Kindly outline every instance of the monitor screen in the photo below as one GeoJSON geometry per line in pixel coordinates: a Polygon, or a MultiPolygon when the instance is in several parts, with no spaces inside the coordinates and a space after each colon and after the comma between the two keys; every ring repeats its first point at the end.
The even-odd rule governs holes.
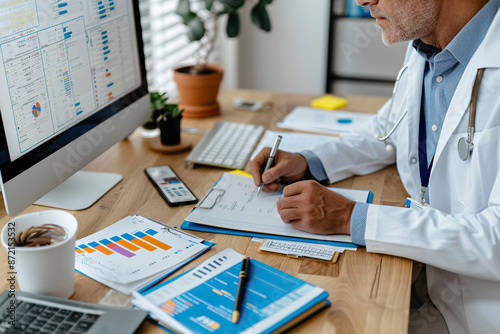
{"type": "Polygon", "coordinates": [[[35,188],[35,198],[23,201],[29,205],[79,170],[109,147],[129,134],[149,117],[149,109],[138,1],[90,0],[13,0],[0,2],[0,109],[1,113],[0,142],[0,168],[4,201],[9,214],[17,214],[18,209],[14,210],[19,196],[25,196],[35,188]],[[27,184],[28,189],[16,189],[27,184]],[[27,183],[33,180],[39,180],[35,183],[27,183]]]}

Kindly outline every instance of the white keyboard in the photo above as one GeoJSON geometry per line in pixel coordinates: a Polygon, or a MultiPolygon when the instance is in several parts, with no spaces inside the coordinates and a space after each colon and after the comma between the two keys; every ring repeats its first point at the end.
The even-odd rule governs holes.
{"type": "Polygon", "coordinates": [[[217,122],[212,128],[200,141],[188,156],[185,161],[187,167],[192,167],[196,164],[200,164],[221,167],[225,168],[240,169],[244,168],[253,150],[258,142],[264,131],[264,127],[250,124],[231,122],[217,122]]]}

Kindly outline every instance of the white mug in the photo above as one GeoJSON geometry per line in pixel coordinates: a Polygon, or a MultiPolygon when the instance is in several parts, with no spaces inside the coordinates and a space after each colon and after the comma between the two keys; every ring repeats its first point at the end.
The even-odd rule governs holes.
{"type": "Polygon", "coordinates": [[[49,210],[22,215],[14,218],[5,225],[1,234],[1,242],[6,249],[9,265],[8,278],[15,273],[20,290],[64,298],[69,298],[74,293],[75,259],[75,238],[78,225],[75,217],[70,213],[59,210],[49,210]],[[32,226],[38,226],[45,224],[56,224],[67,230],[65,239],[51,245],[35,247],[14,247],[14,239],[20,232],[25,231],[32,226]]]}

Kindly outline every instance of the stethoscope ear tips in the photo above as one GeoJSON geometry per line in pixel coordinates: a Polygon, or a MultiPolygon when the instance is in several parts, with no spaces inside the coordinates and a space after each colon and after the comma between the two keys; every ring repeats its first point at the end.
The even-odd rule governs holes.
{"type": "Polygon", "coordinates": [[[386,145],[386,151],[391,152],[393,150],[393,146],[391,145],[386,145]]]}
{"type": "Polygon", "coordinates": [[[374,137],[375,139],[379,139],[380,137],[380,135],[379,134],[375,134],[374,137]]]}

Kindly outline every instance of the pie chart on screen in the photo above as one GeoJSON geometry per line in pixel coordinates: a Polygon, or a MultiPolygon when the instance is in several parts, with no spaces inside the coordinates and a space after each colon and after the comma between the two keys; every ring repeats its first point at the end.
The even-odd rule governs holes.
{"type": "Polygon", "coordinates": [[[32,109],[32,113],[35,118],[39,117],[41,113],[41,107],[39,103],[37,102],[33,105],[32,109]]]}

